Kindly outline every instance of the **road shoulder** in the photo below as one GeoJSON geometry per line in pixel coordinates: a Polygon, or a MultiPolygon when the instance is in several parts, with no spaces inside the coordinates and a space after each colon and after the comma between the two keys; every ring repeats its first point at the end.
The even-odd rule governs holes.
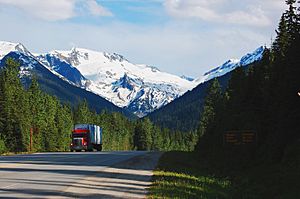
{"type": "Polygon", "coordinates": [[[125,161],[118,163],[103,170],[97,172],[95,175],[86,177],[79,182],[80,187],[74,186],[69,187],[64,191],[63,196],[69,197],[84,198],[146,198],[153,174],[153,171],[159,159],[162,154],[161,152],[150,152],[143,155],[137,156],[125,161]]]}

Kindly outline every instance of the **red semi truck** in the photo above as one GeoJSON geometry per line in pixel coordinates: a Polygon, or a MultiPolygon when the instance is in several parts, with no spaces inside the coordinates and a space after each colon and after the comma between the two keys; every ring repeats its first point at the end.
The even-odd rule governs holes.
{"type": "Polygon", "coordinates": [[[73,151],[83,151],[81,150],[87,151],[91,151],[95,150],[100,151],[102,150],[102,128],[96,125],[90,124],[76,124],[73,131],[72,132],[72,136],[71,134],[72,141],[70,145],[70,150],[73,151]]]}

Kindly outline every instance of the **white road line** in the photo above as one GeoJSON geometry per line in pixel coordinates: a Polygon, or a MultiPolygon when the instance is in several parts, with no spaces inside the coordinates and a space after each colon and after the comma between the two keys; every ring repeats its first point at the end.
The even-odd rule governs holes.
{"type": "MultiPolygon", "coordinates": [[[[15,185],[19,185],[19,183],[14,183],[16,184],[12,184],[4,187],[0,187],[0,189],[7,189],[17,186],[15,185]]],[[[0,192],[4,192],[6,190],[0,190],[0,192]]]]}

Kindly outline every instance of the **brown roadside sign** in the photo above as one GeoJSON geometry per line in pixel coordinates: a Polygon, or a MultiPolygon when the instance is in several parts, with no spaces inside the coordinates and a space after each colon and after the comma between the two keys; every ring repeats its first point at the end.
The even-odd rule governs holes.
{"type": "Polygon", "coordinates": [[[226,145],[240,145],[255,144],[257,141],[257,134],[255,131],[249,130],[243,130],[237,131],[231,130],[233,131],[226,131],[223,135],[223,144],[226,145]]]}

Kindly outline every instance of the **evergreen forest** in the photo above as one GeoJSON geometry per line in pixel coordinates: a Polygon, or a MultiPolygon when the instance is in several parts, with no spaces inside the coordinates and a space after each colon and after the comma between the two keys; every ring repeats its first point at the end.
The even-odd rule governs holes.
{"type": "MultiPolygon", "coordinates": [[[[169,129],[155,125],[147,118],[136,120],[129,119],[121,114],[104,110],[100,113],[89,108],[89,104],[85,100],[75,106],[61,102],[55,97],[41,91],[37,81],[32,74],[31,85],[27,88],[23,86],[19,76],[19,63],[12,59],[7,59],[5,66],[0,69],[0,153],[13,152],[60,151],[69,151],[70,133],[75,123],[89,123],[101,126],[104,130],[103,139],[103,150],[156,150],[163,151],[174,150],[193,151],[195,147],[200,156],[220,157],[224,157],[224,153],[234,154],[240,158],[246,161],[250,159],[273,162],[279,162],[294,156],[295,151],[299,151],[300,141],[300,128],[298,123],[300,116],[300,58],[299,54],[300,44],[300,10],[296,5],[296,0],[286,0],[289,9],[283,13],[276,31],[277,35],[270,49],[265,50],[263,59],[259,62],[253,64],[245,69],[237,68],[231,75],[226,88],[222,87],[216,78],[211,82],[208,89],[203,107],[194,107],[185,113],[189,113],[194,109],[196,113],[201,112],[197,127],[187,132],[174,129],[169,129]],[[255,143],[255,147],[232,147],[224,146],[224,132],[232,130],[237,131],[249,130],[256,133],[258,138],[255,143]],[[32,134],[32,146],[30,146],[30,134],[32,134]]],[[[186,118],[192,120],[193,114],[187,114],[186,118]]]]}
{"type": "Polygon", "coordinates": [[[223,147],[223,133],[232,130],[250,130],[256,132],[258,136],[257,143],[257,151],[260,155],[261,159],[273,161],[279,161],[289,153],[291,148],[299,146],[300,136],[300,127],[298,123],[300,118],[300,58],[299,54],[300,46],[300,8],[296,9],[295,0],[286,1],[289,8],[281,17],[278,29],[276,31],[277,35],[270,50],[266,50],[262,60],[246,69],[238,68],[234,71],[230,79],[226,90],[223,91],[217,79],[211,82],[205,101],[199,126],[197,130],[200,138],[196,149],[200,151],[205,149],[213,153],[222,151],[223,147]]]}
{"type": "Polygon", "coordinates": [[[234,71],[228,83],[226,90],[222,90],[217,78],[211,82],[205,101],[198,129],[199,140],[195,148],[195,154],[203,161],[207,162],[209,168],[214,170],[215,175],[227,176],[235,182],[233,186],[234,198],[294,198],[299,192],[300,146],[300,128],[299,124],[300,118],[300,55],[300,8],[295,6],[296,0],[287,0],[288,9],[283,13],[276,31],[277,35],[270,49],[265,51],[263,59],[245,70],[240,67],[234,71]],[[243,132],[255,134],[256,138],[249,143],[243,141],[230,143],[226,138],[227,132],[243,132]]]}
{"type": "Polygon", "coordinates": [[[13,152],[63,151],[70,151],[70,137],[74,124],[80,123],[95,124],[103,127],[103,150],[177,150],[192,151],[197,141],[197,134],[192,132],[188,133],[182,133],[178,131],[171,131],[168,129],[162,129],[156,126],[148,119],[136,121],[131,120],[119,113],[104,110],[100,113],[90,109],[87,102],[83,101],[75,107],[71,107],[71,105],[62,103],[56,97],[45,93],[40,90],[37,80],[33,74],[31,85],[27,88],[24,87],[19,77],[19,70],[20,64],[11,58],[6,60],[6,64],[0,71],[0,153],[13,152]],[[32,142],[30,146],[30,133],[32,137],[32,142]]]}
{"type": "Polygon", "coordinates": [[[246,68],[240,67],[233,71],[226,87],[222,87],[222,82],[215,79],[209,84],[201,112],[200,120],[196,131],[199,137],[198,141],[193,152],[167,152],[163,154],[156,171],[153,186],[151,190],[151,197],[156,198],[232,198],[259,199],[263,198],[290,199],[299,198],[300,192],[299,180],[300,176],[300,86],[300,8],[295,0],[285,0],[289,8],[283,13],[276,31],[277,35],[272,43],[271,48],[266,50],[262,60],[246,68]]]}

